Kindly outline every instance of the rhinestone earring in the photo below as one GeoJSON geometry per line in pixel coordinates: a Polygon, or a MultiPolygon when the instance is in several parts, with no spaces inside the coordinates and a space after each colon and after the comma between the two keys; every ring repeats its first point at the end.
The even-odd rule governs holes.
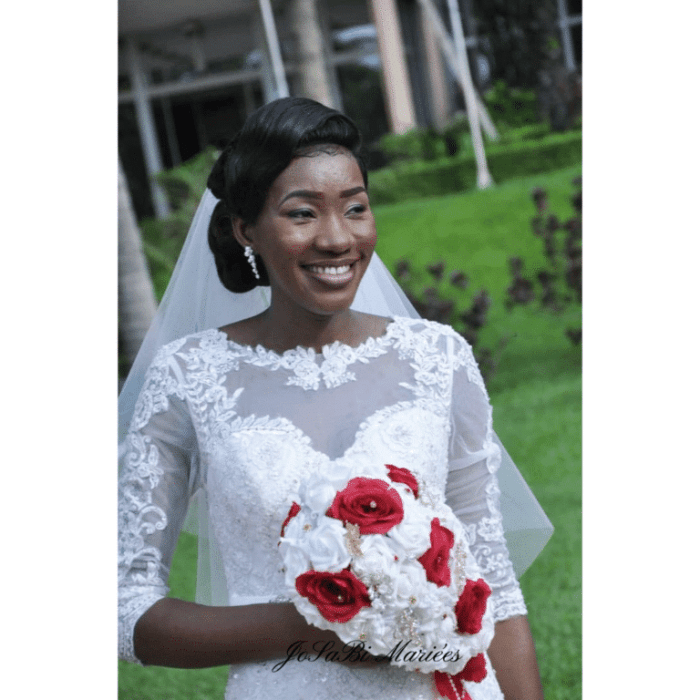
{"type": "Polygon", "coordinates": [[[254,275],[256,279],[260,279],[260,276],[258,272],[256,263],[255,259],[255,255],[251,246],[245,246],[244,253],[252,269],[254,275]]]}

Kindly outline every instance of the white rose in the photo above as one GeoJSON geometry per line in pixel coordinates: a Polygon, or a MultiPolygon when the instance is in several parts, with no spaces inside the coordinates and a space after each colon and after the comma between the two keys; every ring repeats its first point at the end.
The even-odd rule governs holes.
{"type": "Polygon", "coordinates": [[[318,519],[318,514],[311,512],[307,507],[303,507],[289,522],[285,528],[284,535],[280,540],[280,551],[283,556],[286,549],[286,545],[290,543],[303,549],[305,548],[305,542],[308,537],[308,532],[315,527],[318,519]]]}
{"type": "Polygon", "coordinates": [[[404,508],[404,516],[402,521],[391,529],[387,534],[405,550],[406,556],[413,558],[417,558],[424,554],[431,546],[430,539],[432,512],[419,504],[412,495],[406,496],[402,493],[402,500],[404,508]]]}
{"type": "Polygon", "coordinates": [[[391,540],[383,535],[371,534],[362,537],[360,546],[363,556],[356,557],[352,564],[353,571],[370,587],[377,585],[379,595],[389,595],[399,577],[400,567],[396,546],[391,540]]]}
{"type": "Polygon", "coordinates": [[[285,570],[285,583],[288,587],[295,588],[295,582],[297,577],[303,573],[310,570],[311,564],[309,557],[301,548],[287,544],[283,558],[285,570]]]}
{"type": "Polygon", "coordinates": [[[336,519],[325,517],[321,517],[316,527],[309,532],[303,542],[303,546],[309,557],[315,570],[337,572],[348,566],[351,558],[344,541],[345,529],[341,522],[336,519]]]}
{"type": "Polygon", "coordinates": [[[332,503],[336,494],[336,490],[330,482],[324,478],[313,478],[305,481],[301,486],[299,490],[299,494],[303,505],[318,513],[325,513],[332,503]]]}
{"type": "Polygon", "coordinates": [[[388,478],[388,472],[385,464],[378,462],[369,462],[369,461],[362,464],[361,469],[357,474],[364,477],[381,479],[394,486],[396,485],[388,478]]]}
{"type": "Polygon", "coordinates": [[[323,468],[323,479],[329,483],[336,491],[342,490],[353,476],[353,470],[351,465],[341,459],[331,462],[323,468]]]}
{"type": "Polygon", "coordinates": [[[415,561],[404,561],[400,568],[400,574],[396,582],[395,595],[398,603],[402,606],[412,598],[416,598],[416,603],[420,599],[421,606],[424,601],[424,597],[428,592],[425,570],[421,564],[415,561]]]}

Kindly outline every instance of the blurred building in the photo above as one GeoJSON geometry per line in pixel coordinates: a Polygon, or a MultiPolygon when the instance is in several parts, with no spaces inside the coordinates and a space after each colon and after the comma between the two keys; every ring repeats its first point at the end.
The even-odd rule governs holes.
{"type": "MultiPolygon", "coordinates": [[[[167,206],[150,184],[152,174],[188,159],[210,145],[223,146],[253,110],[278,96],[303,95],[344,111],[355,120],[369,144],[388,132],[401,133],[417,126],[444,126],[464,104],[440,42],[420,0],[167,0],[119,0],[119,149],[138,216],[165,214],[167,206]]],[[[474,50],[470,56],[473,77],[481,87],[489,82],[488,59],[474,50]]],[[[581,24],[566,15],[567,0],[559,0],[560,26],[571,44],[571,28],[581,24]]],[[[468,47],[477,47],[477,38],[471,29],[468,0],[460,0],[468,47]]],[[[449,27],[445,0],[430,0],[445,26],[449,27]]]]}

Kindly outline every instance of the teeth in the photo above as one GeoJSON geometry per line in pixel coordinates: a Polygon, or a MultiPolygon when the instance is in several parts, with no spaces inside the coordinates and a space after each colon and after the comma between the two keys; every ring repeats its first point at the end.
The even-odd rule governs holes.
{"type": "Polygon", "coordinates": [[[345,265],[340,267],[329,267],[309,266],[309,270],[315,273],[319,274],[336,275],[340,275],[346,273],[350,270],[350,265],[345,265]]]}

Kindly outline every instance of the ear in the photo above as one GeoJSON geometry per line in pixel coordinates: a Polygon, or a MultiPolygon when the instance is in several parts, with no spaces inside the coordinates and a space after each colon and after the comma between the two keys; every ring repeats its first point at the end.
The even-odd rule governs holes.
{"type": "Polygon", "coordinates": [[[232,218],[232,231],[235,238],[242,247],[253,245],[253,239],[252,235],[253,231],[253,226],[247,224],[240,218],[232,218]]]}

